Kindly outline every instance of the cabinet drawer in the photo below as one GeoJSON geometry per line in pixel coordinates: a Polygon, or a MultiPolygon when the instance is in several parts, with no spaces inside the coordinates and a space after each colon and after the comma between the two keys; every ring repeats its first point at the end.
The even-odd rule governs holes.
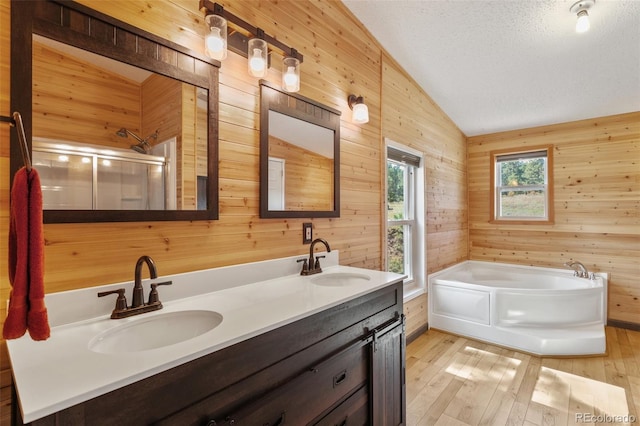
{"type": "Polygon", "coordinates": [[[314,426],[366,426],[370,424],[368,417],[369,412],[368,397],[368,386],[363,386],[347,399],[322,419],[314,424],[314,426]]]}
{"type": "MultiPolygon", "coordinates": [[[[320,414],[366,382],[367,378],[367,361],[368,351],[366,346],[358,345],[325,361],[257,400],[232,413],[224,420],[230,422],[234,420],[236,424],[261,425],[294,424],[305,424],[317,418],[320,414]]],[[[222,421],[217,424],[227,424],[222,421]]]]}

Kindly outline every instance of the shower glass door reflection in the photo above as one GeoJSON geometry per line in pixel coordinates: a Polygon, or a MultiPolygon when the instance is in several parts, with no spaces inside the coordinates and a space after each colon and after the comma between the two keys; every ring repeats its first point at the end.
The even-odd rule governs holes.
{"type": "Polygon", "coordinates": [[[103,158],[98,160],[97,169],[97,209],[102,210],[164,210],[165,206],[164,175],[164,168],[162,163],[143,163],[124,160],[103,158]]]}
{"type": "Polygon", "coordinates": [[[73,143],[60,141],[38,140],[34,138],[33,149],[33,165],[39,171],[43,195],[43,209],[55,210],[164,210],[168,208],[175,208],[175,189],[168,192],[166,180],[169,176],[170,164],[168,157],[157,155],[138,154],[123,150],[96,148],[77,148],[73,143]]]}
{"type": "Polygon", "coordinates": [[[71,153],[43,152],[33,150],[33,163],[40,176],[43,200],[43,208],[48,209],[68,209],[89,210],[93,209],[93,168],[92,159],[84,155],[75,155],[71,153]]]}

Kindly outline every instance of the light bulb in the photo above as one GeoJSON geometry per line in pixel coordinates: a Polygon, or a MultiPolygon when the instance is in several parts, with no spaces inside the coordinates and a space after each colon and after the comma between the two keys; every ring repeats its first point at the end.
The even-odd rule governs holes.
{"type": "Polygon", "coordinates": [[[369,120],[368,108],[366,104],[362,103],[358,103],[353,106],[352,121],[355,123],[359,123],[363,124],[368,122],[369,120]]]}
{"type": "Polygon", "coordinates": [[[577,14],[576,31],[576,32],[581,33],[585,32],[590,29],[590,25],[588,13],[586,10],[582,10],[577,14]]]}
{"type": "Polygon", "coordinates": [[[285,86],[289,89],[293,88],[296,84],[298,80],[296,75],[295,72],[295,68],[293,67],[288,67],[284,77],[285,86]]]}
{"type": "Polygon", "coordinates": [[[257,73],[261,73],[264,71],[265,67],[265,62],[261,55],[261,50],[259,49],[254,49],[254,53],[252,57],[251,56],[250,64],[251,70],[257,73]]]}
{"type": "Polygon", "coordinates": [[[220,36],[220,28],[211,28],[210,34],[207,37],[206,44],[207,48],[210,52],[219,53],[222,49],[224,44],[220,36]]]}

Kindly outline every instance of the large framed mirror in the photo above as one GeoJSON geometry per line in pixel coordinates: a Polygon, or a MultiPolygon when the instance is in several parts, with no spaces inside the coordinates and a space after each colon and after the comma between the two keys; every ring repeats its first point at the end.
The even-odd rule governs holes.
{"type": "MultiPolygon", "coordinates": [[[[42,186],[45,223],[152,221],[177,220],[209,220],[218,218],[218,76],[219,62],[71,1],[36,0],[13,2],[11,6],[11,110],[22,114],[33,165],[39,174],[42,186]]],[[[12,131],[11,150],[11,176],[23,165],[18,141],[12,131]]]]}
{"type": "Polygon", "coordinates": [[[282,91],[265,81],[261,81],[260,160],[260,216],[264,218],[289,218],[340,217],[340,111],[299,95],[282,91]]]}

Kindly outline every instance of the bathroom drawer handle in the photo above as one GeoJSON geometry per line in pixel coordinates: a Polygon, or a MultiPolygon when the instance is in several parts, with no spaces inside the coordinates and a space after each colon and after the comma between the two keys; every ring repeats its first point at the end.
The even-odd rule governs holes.
{"type": "MultiPolygon", "coordinates": [[[[279,419],[274,423],[273,422],[273,426],[280,426],[285,424],[285,412],[282,412],[282,413],[279,419]]],[[[272,424],[270,423],[265,423],[264,426],[269,426],[272,424]]]]}
{"type": "Polygon", "coordinates": [[[347,423],[348,419],[348,416],[346,417],[341,421],[343,422],[337,423],[336,422],[335,426],[345,426],[349,423],[347,423]]]}
{"type": "Polygon", "coordinates": [[[333,386],[334,388],[344,382],[347,377],[347,372],[348,371],[344,370],[342,371],[333,377],[333,386]]]}

